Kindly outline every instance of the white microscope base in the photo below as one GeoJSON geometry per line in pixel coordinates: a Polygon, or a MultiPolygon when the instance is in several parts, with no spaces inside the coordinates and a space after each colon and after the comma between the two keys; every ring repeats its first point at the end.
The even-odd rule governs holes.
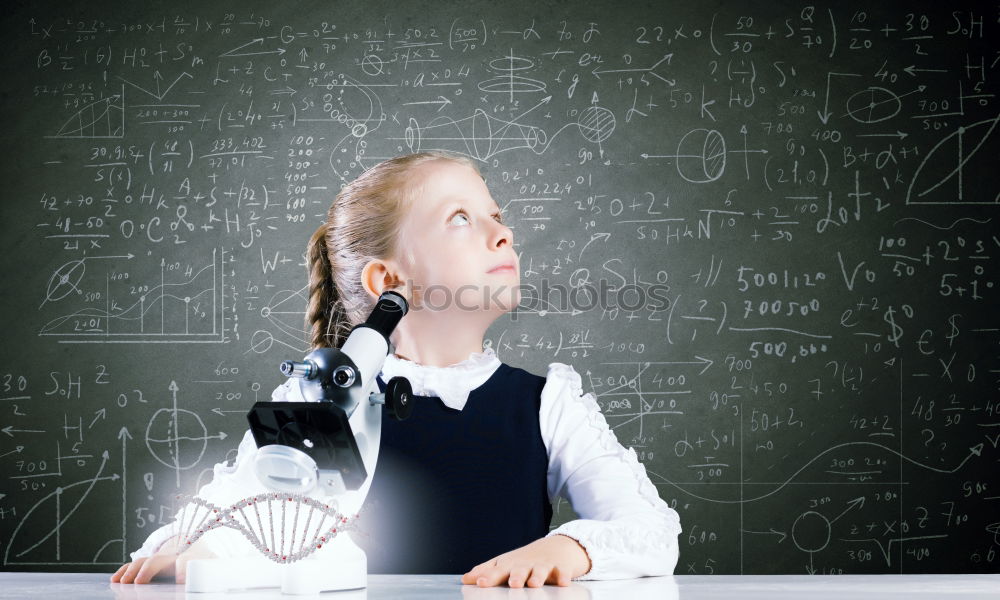
{"type": "Polygon", "coordinates": [[[361,552],[344,555],[328,554],[322,557],[311,556],[295,562],[281,564],[262,556],[251,556],[232,558],[193,559],[187,563],[185,591],[193,593],[212,592],[222,592],[238,589],[280,587],[283,594],[312,595],[322,592],[363,588],[367,587],[367,559],[361,552]]]}

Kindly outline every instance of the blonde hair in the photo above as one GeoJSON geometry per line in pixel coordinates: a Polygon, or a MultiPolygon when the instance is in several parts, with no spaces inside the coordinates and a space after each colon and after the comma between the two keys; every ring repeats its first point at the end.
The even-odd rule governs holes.
{"type": "Polygon", "coordinates": [[[308,276],[308,300],[305,321],[311,349],[326,347],[339,348],[354,326],[365,321],[376,301],[362,285],[362,269],[373,259],[390,259],[398,256],[401,224],[416,191],[412,172],[418,165],[435,160],[448,160],[467,166],[480,173],[476,163],[464,156],[438,151],[426,151],[399,156],[379,163],[359,176],[340,190],[329,209],[326,220],[310,238],[306,253],[308,276]]]}

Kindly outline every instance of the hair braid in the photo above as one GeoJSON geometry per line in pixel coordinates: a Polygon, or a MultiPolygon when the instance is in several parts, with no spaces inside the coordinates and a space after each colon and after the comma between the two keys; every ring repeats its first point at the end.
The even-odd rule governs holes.
{"type": "Polygon", "coordinates": [[[309,339],[311,348],[334,347],[335,340],[330,340],[331,328],[339,316],[339,296],[332,275],[332,268],[327,251],[327,224],[323,222],[312,235],[307,247],[308,283],[308,300],[306,314],[306,327],[309,332],[309,339]]]}

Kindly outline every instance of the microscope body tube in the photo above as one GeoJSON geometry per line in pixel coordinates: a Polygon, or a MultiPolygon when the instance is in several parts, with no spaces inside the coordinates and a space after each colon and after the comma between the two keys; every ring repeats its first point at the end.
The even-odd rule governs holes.
{"type": "Polygon", "coordinates": [[[342,345],[340,350],[351,358],[360,372],[362,384],[361,389],[367,393],[370,385],[381,370],[384,361],[389,352],[389,337],[401,319],[408,312],[409,304],[399,292],[388,290],[380,296],[365,323],[354,327],[342,345]]]}
{"type": "Polygon", "coordinates": [[[384,336],[379,332],[369,327],[359,326],[354,328],[341,347],[341,351],[349,356],[354,362],[360,373],[362,384],[361,389],[366,392],[375,378],[379,373],[389,350],[389,345],[384,336]]]}

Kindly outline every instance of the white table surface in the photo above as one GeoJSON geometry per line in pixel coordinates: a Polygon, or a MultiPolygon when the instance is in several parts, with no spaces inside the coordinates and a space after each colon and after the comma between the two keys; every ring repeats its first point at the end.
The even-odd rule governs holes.
{"type": "MultiPolygon", "coordinates": [[[[541,588],[480,588],[462,585],[457,575],[369,575],[368,588],[339,592],[328,592],[312,597],[321,600],[437,599],[490,600],[508,599],[583,600],[699,600],[724,598],[757,599],[805,599],[809,600],[894,598],[945,599],[1000,599],[1000,575],[842,575],[838,576],[806,575],[694,575],[610,581],[575,581],[569,587],[545,586],[541,588]]],[[[18,573],[0,572],[0,598],[59,598],[65,600],[113,599],[128,600],[217,600],[223,597],[250,600],[269,598],[295,599],[311,597],[282,595],[278,588],[234,591],[224,594],[209,593],[187,594],[182,586],[167,581],[140,585],[111,584],[107,573],[18,573]]]]}

